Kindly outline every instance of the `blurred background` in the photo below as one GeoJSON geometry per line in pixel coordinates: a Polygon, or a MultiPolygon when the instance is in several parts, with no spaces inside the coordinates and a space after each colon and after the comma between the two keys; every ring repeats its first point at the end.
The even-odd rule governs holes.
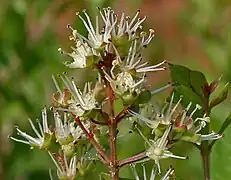
{"type": "MultiPolygon", "coordinates": [[[[31,132],[27,119],[33,119],[40,118],[41,109],[45,104],[50,106],[52,94],[55,90],[50,76],[65,71],[73,73],[61,64],[69,58],[60,55],[57,50],[60,47],[69,51],[70,43],[67,37],[71,34],[65,25],[70,24],[84,34],[83,25],[75,15],[76,12],[86,8],[91,15],[97,13],[96,7],[112,7],[120,14],[123,10],[128,15],[134,15],[137,9],[141,9],[141,16],[148,15],[148,20],[144,23],[145,28],[153,28],[155,32],[155,37],[145,52],[145,58],[152,63],[160,62],[165,59],[172,63],[181,64],[195,70],[203,71],[209,82],[223,75],[221,89],[226,82],[231,82],[231,0],[225,0],[109,0],[29,0],[0,0],[0,134],[0,180],[32,180],[49,179],[48,172],[49,167],[55,169],[47,153],[36,150],[30,150],[28,146],[10,141],[8,135],[15,134],[14,129],[15,124],[25,131],[31,132]]],[[[227,179],[231,178],[231,126],[226,130],[224,139],[216,144],[213,150],[211,164],[211,172],[213,180],[227,179]]],[[[175,168],[178,179],[199,180],[203,178],[200,156],[197,150],[190,146],[178,147],[174,150],[179,154],[191,157],[188,161],[170,161],[175,168]]],[[[214,109],[212,113],[212,127],[216,132],[231,110],[231,96],[225,102],[214,109]]],[[[149,82],[152,87],[158,87],[170,81],[168,72],[149,74],[149,82]]],[[[84,80],[82,72],[87,79],[94,78],[85,71],[81,70],[81,74],[75,74],[76,79],[81,84],[84,80]]],[[[121,177],[132,179],[131,172],[126,168],[121,171],[121,177]]],[[[120,144],[119,156],[128,155],[127,148],[120,144]]],[[[168,91],[158,95],[160,101],[167,97],[168,91]]],[[[138,148],[138,143],[133,148],[138,148]]]]}

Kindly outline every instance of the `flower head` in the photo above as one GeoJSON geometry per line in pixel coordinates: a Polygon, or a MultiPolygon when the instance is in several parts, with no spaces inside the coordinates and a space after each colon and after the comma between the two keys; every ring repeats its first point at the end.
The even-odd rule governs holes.
{"type": "Polygon", "coordinates": [[[153,140],[148,140],[138,128],[137,129],[139,133],[147,144],[148,148],[147,149],[146,154],[150,159],[154,160],[158,168],[158,171],[161,172],[160,167],[160,162],[158,162],[162,159],[169,158],[183,159],[187,159],[187,157],[185,157],[174,155],[170,150],[169,152],[168,141],[169,134],[173,126],[169,125],[164,132],[161,138],[156,138],[153,140]]]}
{"type": "MultiPolygon", "coordinates": [[[[56,141],[63,145],[71,143],[75,144],[80,138],[85,136],[85,135],[82,130],[79,126],[75,127],[75,122],[71,122],[67,119],[67,115],[68,114],[64,113],[64,117],[62,121],[60,114],[56,111],[54,113],[55,127],[55,131],[56,141]]],[[[91,125],[87,122],[83,124],[87,130],[90,126],[91,125]]]]}
{"type": "Polygon", "coordinates": [[[117,58],[113,61],[113,68],[114,70],[115,66],[119,66],[119,68],[123,71],[129,72],[130,73],[134,75],[137,73],[142,73],[151,72],[162,71],[166,69],[165,67],[161,67],[168,61],[164,61],[158,64],[154,65],[148,66],[149,62],[143,62],[143,58],[141,52],[143,46],[142,42],[138,42],[138,40],[136,39],[132,41],[126,57],[121,57],[121,56],[115,46],[114,49],[117,58]]]}
{"type": "Polygon", "coordinates": [[[70,68],[82,68],[89,67],[89,65],[96,64],[99,62],[104,60],[102,56],[102,52],[111,52],[112,48],[116,54],[116,59],[120,61],[119,66],[127,70],[131,70],[135,69],[137,73],[138,72],[146,72],[162,70],[165,69],[160,67],[163,63],[157,65],[151,66],[147,66],[146,67],[147,63],[142,63],[141,53],[140,51],[150,43],[154,36],[154,30],[150,29],[149,34],[140,31],[142,28],[141,24],[145,21],[146,17],[139,18],[140,10],[137,11],[133,18],[131,18],[123,13],[120,18],[118,16],[110,7],[102,9],[98,8],[99,12],[99,16],[96,16],[95,23],[88,14],[86,10],[83,10],[82,13],[78,12],[76,14],[83,24],[87,31],[88,35],[86,38],[82,35],[75,29],[69,25],[67,27],[73,32],[69,39],[75,43],[75,47],[71,47],[73,51],[71,53],[67,53],[60,48],[59,49],[60,52],[69,56],[73,58],[73,62],[68,62],[64,63],[70,68]],[[123,59],[126,57],[120,57],[119,53],[116,48],[121,49],[120,47],[128,48],[124,47],[128,45],[131,44],[129,51],[125,64],[121,63],[121,59],[123,59]]]}
{"type": "MultiPolygon", "coordinates": [[[[60,76],[60,77],[62,80],[65,87],[69,90],[71,94],[71,98],[68,100],[67,101],[67,107],[65,108],[55,108],[58,110],[62,110],[70,112],[78,116],[82,116],[87,111],[89,111],[95,108],[96,108],[97,103],[93,89],[91,87],[91,83],[85,83],[85,85],[83,91],[82,91],[78,88],[77,87],[74,81],[69,79],[68,77],[64,75],[65,76],[60,76]]],[[[56,81],[55,84],[58,87],[55,87],[59,90],[60,89],[56,81]]]]}
{"type": "Polygon", "coordinates": [[[136,91],[138,94],[141,89],[142,85],[144,82],[145,81],[143,77],[142,79],[136,81],[132,76],[131,74],[127,72],[123,72],[119,73],[115,78],[113,74],[112,77],[105,72],[105,77],[110,83],[112,88],[116,94],[121,95],[127,91],[132,92],[136,91]]]}
{"type": "Polygon", "coordinates": [[[26,144],[30,145],[32,149],[34,147],[38,147],[41,149],[45,149],[49,148],[52,138],[52,133],[48,127],[47,116],[46,108],[45,107],[42,111],[42,125],[39,121],[39,120],[37,121],[39,129],[40,130],[37,130],[33,123],[30,119],[28,119],[31,126],[33,130],[37,137],[34,137],[29,135],[25,132],[21,131],[17,126],[16,128],[18,135],[22,136],[22,137],[27,140],[22,140],[12,137],[10,137],[12,140],[26,144]]]}
{"type": "Polygon", "coordinates": [[[57,175],[59,179],[60,180],[74,180],[76,175],[77,165],[77,157],[75,156],[71,157],[71,158],[68,163],[68,160],[64,152],[63,157],[59,157],[59,158],[50,152],[48,152],[51,158],[57,169],[57,175]]]}

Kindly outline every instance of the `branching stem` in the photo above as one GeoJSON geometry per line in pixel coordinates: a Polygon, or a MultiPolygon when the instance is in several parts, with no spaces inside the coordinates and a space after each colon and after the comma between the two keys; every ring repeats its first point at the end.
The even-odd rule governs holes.
{"type": "Polygon", "coordinates": [[[125,165],[133,163],[143,159],[147,157],[146,152],[145,150],[144,152],[142,152],[133,156],[127,158],[119,161],[118,164],[119,167],[121,167],[125,165]]]}
{"type": "Polygon", "coordinates": [[[97,151],[100,156],[100,157],[104,164],[108,166],[108,165],[110,161],[110,160],[104,151],[101,146],[95,139],[92,133],[87,130],[82,123],[78,116],[75,116],[74,121],[75,119],[75,121],[83,131],[90,141],[94,146],[95,147],[97,151]]]}

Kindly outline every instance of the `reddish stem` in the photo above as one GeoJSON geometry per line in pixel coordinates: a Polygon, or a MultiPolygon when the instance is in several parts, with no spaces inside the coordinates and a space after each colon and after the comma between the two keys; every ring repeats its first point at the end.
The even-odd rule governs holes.
{"type": "Polygon", "coordinates": [[[118,180],[119,178],[119,169],[117,165],[117,156],[116,149],[117,131],[117,123],[115,118],[114,107],[114,94],[113,90],[110,85],[111,84],[107,83],[108,97],[110,113],[110,123],[109,127],[110,143],[110,164],[109,169],[110,167],[110,172],[112,180],[118,180]]]}
{"type": "Polygon", "coordinates": [[[201,155],[203,164],[204,176],[204,180],[210,180],[210,151],[206,151],[208,152],[201,152],[201,155]]]}
{"type": "Polygon", "coordinates": [[[124,108],[115,118],[116,123],[118,124],[128,113],[129,108],[124,108]]]}
{"type": "Polygon", "coordinates": [[[80,120],[78,116],[74,116],[76,117],[74,119],[77,124],[78,124],[85,134],[89,139],[92,144],[93,144],[100,156],[100,157],[104,164],[108,166],[108,165],[110,161],[110,159],[109,159],[99,143],[96,141],[92,133],[90,132],[88,132],[88,131],[84,126],[80,120]]]}
{"type": "Polygon", "coordinates": [[[118,164],[119,167],[121,167],[125,165],[133,163],[143,159],[147,157],[146,152],[145,150],[144,152],[142,152],[133,156],[127,158],[119,161],[118,164]]]}

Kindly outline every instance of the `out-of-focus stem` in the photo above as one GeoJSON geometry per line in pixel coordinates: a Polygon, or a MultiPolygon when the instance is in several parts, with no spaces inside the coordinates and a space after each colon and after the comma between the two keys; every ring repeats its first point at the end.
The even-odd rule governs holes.
{"type": "Polygon", "coordinates": [[[109,164],[110,160],[104,151],[101,146],[95,139],[92,133],[87,130],[84,126],[77,115],[74,119],[75,121],[83,131],[90,141],[94,146],[95,147],[97,151],[100,156],[100,157],[104,164],[108,166],[110,163],[109,164]]]}

